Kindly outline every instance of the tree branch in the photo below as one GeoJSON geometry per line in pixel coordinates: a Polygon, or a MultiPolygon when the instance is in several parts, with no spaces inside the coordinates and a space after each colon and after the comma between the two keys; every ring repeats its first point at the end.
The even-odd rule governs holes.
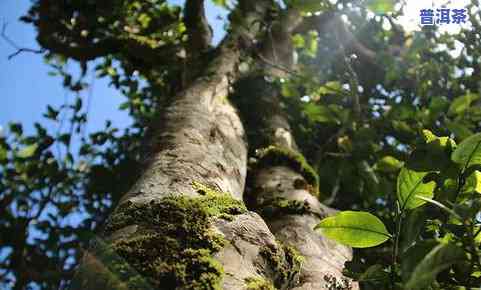
{"type": "Polygon", "coordinates": [[[310,30],[314,30],[321,34],[332,30],[336,31],[339,36],[339,39],[343,44],[346,49],[354,53],[363,59],[371,63],[376,64],[376,52],[369,48],[359,41],[340,18],[332,12],[327,12],[317,16],[306,17],[302,23],[298,25],[294,31],[294,33],[304,33],[310,30]]]}
{"type": "Polygon", "coordinates": [[[40,49],[24,48],[19,46],[11,39],[6,35],[7,22],[4,22],[2,25],[1,38],[11,46],[17,50],[13,53],[7,56],[9,60],[23,52],[30,52],[38,54],[45,52],[45,50],[44,49],[40,49]]]}
{"type": "Polygon", "coordinates": [[[209,48],[212,38],[212,30],[208,23],[207,19],[205,15],[204,0],[187,0],[184,9],[184,22],[186,26],[187,30],[188,38],[188,45],[192,53],[196,54],[209,48]]]}

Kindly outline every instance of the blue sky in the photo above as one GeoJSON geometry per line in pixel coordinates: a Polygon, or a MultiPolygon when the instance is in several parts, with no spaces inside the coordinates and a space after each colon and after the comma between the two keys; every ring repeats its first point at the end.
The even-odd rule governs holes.
{"type": "MultiPolygon", "coordinates": [[[[0,43],[0,94],[1,101],[0,108],[0,124],[4,129],[9,121],[22,122],[27,132],[31,132],[34,122],[44,122],[42,116],[47,104],[58,106],[64,103],[66,98],[73,100],[74,96],[62,87],[60,78],[49,76],[48,71],[52,70],[45,64],[41,55],[30,53],[22,53],[8,61],[7,57],[16,50],[1,38],[0,43]]],[[[118,126],[127,126],[130,121],[126,112],[117,110],[118,106],[125,99],[115,89],[109,88],[107,80],[96,79],[93,85],[90,114],[89,115],[89,130],[100,129],[104,124],[106,119],[113,119],[118,126]]],[[[0,5],[0,21],[8,24],[6,34],[21,47],[38,48],[35,38],[36,32],[32,26],[18,21],[19,17],[25,14],[30,5],[29,1],[20,0],[1,0],[0,5]]],[[[72,62],[68,67],[77,68],[72,62]]]]}
{"type": "MultiPolygon", "coordinates": [[[[0,38],[0,126],[5,129],[8,122],[22,122],[26,132],[33,132],[33,122],[39,122],[53,129],[52,124],[45,121],[42,116],[48,103],[56,107],[64,104],[65,100],[73,100],[75,96],[61,86],[62,78],[49,76],[48,73],[51,69],[45,64],[41,55],[26,52],[18,55],[9,61],[7,57],[16,50],[0,38]]],[[[85,99],[90,99],[89,119],[87,130],[91,132],[103,128],[106,120],[112,120],[115,126],[122,128],[130,125],[130,120],[126,112],[118,110],[118,106],[126,99],[113,88],[109,87],[107,79],[95,79],[90,92],[87,90],[82,93],[85,99]]],[[[30,0],[0,0],[0,25],[7,21],[6,33],[19,47],[39,48],[35,39],[36,33],[33,26],[18,21],[19,17],[26,13],[30,5],[30,0]]],[[[213,5],[207,0],[207,13],[215,32],[214,42],[218,43],[222,36],[223,26],[224,21],[217,18],[220,14],[225,20],[226,12],[213,5]]],[[[68,65],[71,72],[78,71],[77,65],[73,62],[68,65]]],[[[182,4],[185,0],[171,0],[172,4],[182,4]]],[[[87,80],[94,79],[94,75],[90,71],[87,80]]]]}

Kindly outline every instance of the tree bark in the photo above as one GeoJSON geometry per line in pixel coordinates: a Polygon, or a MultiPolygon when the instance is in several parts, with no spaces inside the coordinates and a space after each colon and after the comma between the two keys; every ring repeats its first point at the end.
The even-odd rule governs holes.
{"type": "Polygon", "coordinates": [[[257,150],[259,158],[250,175],[251,182],[250,189],[247,194],[248,207],[261,214],[276,239],[286,246],[296,249],[303,258],[300,269],[299,282],[291,289],[358,289],[358,285],[343,276],[342,271],[345,262],[351,260],[352,252],[349,247],[343,246],[329,240],[313,230],[321,219],[336,212],[319,202],[318,184],[312,175],[313,171],[299,152],[286,117],[283,113],[278,95],[278,89],[261,79],[251,81],[263,82],[267,90],[260,91],[261,95],[251,96],[258,99],[258,106],[268,108],[270,113],[264,112],[263,133],[270,135],[262,139],[271,141],[257,150]]]}
{"type": "MultiPolygon", "coordinates": [[[[341,275],[343,263],[351,257],[351,250],[327,240],[313,231],[313,227],[332,210],[320,204],[316,197],[317,192],[315,174],[299,153],[290,129],[279,105],[276,90],[261,96],[263,105],[268,105],[275,112],[267,117],[265,137],[273,141],[264,145],[275,145],[265,151],[255,172],[253,183],[256,189],[249,195],[250,205],[264,216],[265,220],[258,214],[245,208],[243,198],[247,167],[247,146],[243,125],[236,111],[227,98],[231,84],[238,79],[237,67],[247,40],[257,39],[264,31],[263,24],[270,15],[273,2],[267,1],[242,1],[233,13],[237,22],[230,33],[221,44],[212,60],[202,73],[183,91],[173,98],[154,134],[150,157],[140,178],[122,199],[106,223],[102,238],[94,241],[91,248],[84,256],[71,289],[330,289],[353,289],[357,287],[341,275]],[[284,154],[279,164],[268,159],[278,153],[279,147],[284,154]],[[288,214],[276,215],[284,212],[278,201],[287,202],[288,214]],[[271,216],[265,212],[267,208],[272,208],[271,216]]],[[[281,36],[286,38],[290,28],[282,31],[281,36]]]]}

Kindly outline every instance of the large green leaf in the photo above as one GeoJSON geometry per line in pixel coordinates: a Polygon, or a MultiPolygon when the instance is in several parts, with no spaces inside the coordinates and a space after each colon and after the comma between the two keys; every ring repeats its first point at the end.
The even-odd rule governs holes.
{"type": "Polygon", "coordinates": [[[21,149],[17,154],[18,157],[23,158],[27,158],[32,157],[35,153],[36,149],[37,151],[38,145],[36,144],[32,144],[27,146],[26,146],[21,149]]]}
{"type": "Polygon", "coordinates": [[[449,108],[448,113],[450,115],[457,115],[465,112],[470,106],[472,102],[479,98],[479,96],[475,94],[466,94],[466,95],[456,98],[451,104],[449,108]]]}
{"type": "Polygon", "coordinates": [[[426,222],[427,216],[428,216],[426,212],[425,208],[421,207],[407,212],[405,219],[403,221],[403,225],[401,228],[400,242],[399,246],[400,250],[400,253],[402,253],[412,246],[419,237],[419,235],[424,227],[426,222]]]}
{"type": "Polygon", "coordinates": [[[458,146],[451,156],[451,159],[455,162],[464,166],[468,167],[472,165],[481,164],[481,133],[478,133],[467,138],[462,142],[458,146]]]}
{"type": "Polygon", "coordinates": [[[431,198],[433,197],[434,191],[436,185],[434,181],[424,182],[424,178],[429,172],[419,172],[403,167],[400,172],[398,176],[397,183],[397,196],[400,203],[402,209],[413,209],[422,205],[427,202],[415,197],[420,196],[431,198]]]}
{"type": "MultiPolygon", "coordinates": [[[[425,257],[415,264],[413,262],[412,266],[417,265],[413,268],[405,267],[413,269],[405,285],[405,289],[427,289],[430,284],[436,279],[437,274],[453,265],[461,262],[465,260],[465,256],[463,250],[456,245],[440,243],[434,246],[425,256],[420,253],[424,251],[413,251],[413,255],[406,255],[406,257],[414,256],[425,257]]],[[[423,248],[425,251],[427,248],[423,248]]]]}
{"type": "Polygon", "coordinates": [[[323,219],[315,228],[320,230],[322,234],[329,238],[353,247],[360,248],[372,247],[380,244],[388,240],[391,236],[388,232],[385,226],[379,218],[367,212],[349,211],[343,211],[334,216],[323,219]]]}

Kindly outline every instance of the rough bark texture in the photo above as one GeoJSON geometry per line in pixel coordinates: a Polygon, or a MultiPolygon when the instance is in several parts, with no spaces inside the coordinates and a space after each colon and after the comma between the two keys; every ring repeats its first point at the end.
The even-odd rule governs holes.
{"type": "MultiPolygon", "coordinates": [[[[304,259],[301,265],[299,283],[292,289],[357,289],[357,285],[343,276],[342,271],[345,262],[353,258],[351,249],[329,240],[314,231],[314,227],[319,223],[321,219],[336,211],[323,205],[317,199],[317,185],[309,180],[307,165],[298,151],[288,123],[279,106],[279,100],[276,94],[276,88],[272,88],[262,92],[269,94],[259,96],[260,106],[265,106],[267,102],[275,108],[264,118],[265,132],[270,132],[270,143],[263,146],[271,146],[266,149],[260,149],[260,155],[252,175],[251,190],[247,198],[249,207],[255,210],[261,214],[274,235],[282,244],[295,248],[304,259]]],[[[270,87],[268,83],[265,87],[270,87]]]]}
{"type": "MultiPolygon", "coordinates": [[[[233,13],[237,19],[243,19],[223,42],[206,70],[172,100],[165,112],[151,145],[152,153],[139,180],[123,198],[106,224],[103,239],[95,242],[89,252],[85,254],[72,289],[259,289],[351,289],[356,288],[341,275],[342,264],[351,257],[351,250],[318,236],[312,229],[321,219],[332,211],[317,201],[317,181],[315,173],[298,152],[288,123],[282,113],[275,90],[261,96],[262,105],[268,106],[272,113],[266,115],[264,136],[271,140],[264,145],[275,145],[263,152],[254,177],[255,190],[249,197],[250,205],[265,217],[265,221],[259,214],[247,210],[243,203],[244,183],[246,178],[247,148],[243,126],[236,111],[227,99],[231,83],[237,79],[237,66],[241,55],[239,39],[255,39],[262,31],[262,23],[269,14],[272,1],[242,1],[233,13]]],[[[287,39],[292,28],[278,30],[275,35],[287,39]]],[[[277,63],[279,55],[271,51],[264,56],[277,63]]],[[[271,36],[266,47],[275,47],[275,40],[271,36]]]]}
{"type": "Polygon", "coordinates": [[[166,110],[158,133],[151,147],[154,151],[140,179],[123,198],[106,225],[105,241],[94,244],[90,253],[86,254],[73,288],[90,289],[137,287],[204,289],[242,289],[262,280],[284,290],[291,281],[290,272],[297,262],[296,258],[279,246],[261,217],[255,213],[246,211],[242,204],[247,158],[246,144],[242,125],[234,109],[227,100],[230,78],[235,80],[236,68],[240,56],[238,37],[251,37],[260,32],[257,24],[266,14],[271,2],[265,1],[251,7],[244,3],[239,11],[247,22],[239,32],[235,32],[221,44],[218,54],[200,78],[176,97],[166,110]],[[104,263],[111,255],[118,265],[125,264],[123,269],[113,269],[104,263]]]}
{"type": "MultiPolygon", "coordinates": [[[[358,285],[343,276],[342,271],[345,262],[352,259],[352,251],[349,247],[343,246],[331,241],[314,231],[314,227],[319,223],[321,219],[336,211],[320,203],[319,198],[317,179],[313,170],[307,163],[298,149],[287,118],[282,108],[278,88],[268,83],[262,78],[248,80],[257,83],[264,90],[256,90],[259,95],[249,96],[254,99],[258,108],[270,108],[262,111],[262,120],[253,130],[260,132],[264,135],[263,142],[257,150],[259,159],[252,173],[252,189],[247,197],[248,205],[260,213],[277,239],[283,244],[297,249],[304,259],[301,265],[299,281],[293,289],[358,289],[358,285]]],[[[282,59],[276,58],[276,51],[286,48],[283,44],[289,29],[280,29],[276,35],[280,41],[273,37],[270,45],[264,48],[267,61],[288,69],[292,69],[291,53],[284,52],[282,59]]],[[[277,75],[286,73],[277,69],[267,68],[265,73],[277,75]]]]}

